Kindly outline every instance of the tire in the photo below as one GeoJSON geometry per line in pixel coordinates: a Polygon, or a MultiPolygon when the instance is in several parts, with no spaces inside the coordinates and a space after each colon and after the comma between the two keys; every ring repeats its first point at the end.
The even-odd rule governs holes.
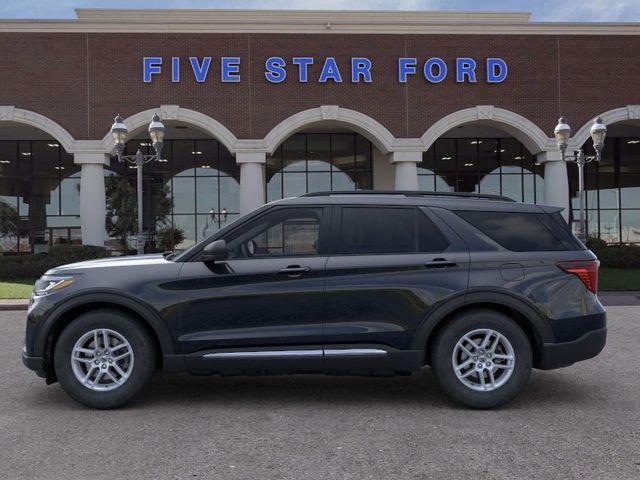
{"type": "Polygon", "coordinates": [[[134,397],[151,378],[156,368],[156,352],[151,337],[135,318],[117,310],[103,309],[86,313],[73,320],[62,332],[56,343],[54,353],[54,365],[57,378],[66,393],[81,404],[98,409],[109,409],[119,407],[134,397]],[[74,353],[76,347],[82,348],[74,353]]]}
{"type": "Polygon", "coordinates": [[[526,385],[532,369],[532,349],[528,337],[519,325],[511,318],[501,313],[486,309],[476,309],[459,314],[449,321],[437,335],[431,349],[431,367],[438,382],[449,395],[466,406],[482,409],[494,408],[504,404],[516,396],[526,385]],[[488,334],[487,347],[482,345],[488,334]],[[473,342],[462,340],[465,336],[473,342]],[[454,368],[454,361],[461,369],[454,368]],[[479,347],[474,349],[472,345],[479,347]]]}

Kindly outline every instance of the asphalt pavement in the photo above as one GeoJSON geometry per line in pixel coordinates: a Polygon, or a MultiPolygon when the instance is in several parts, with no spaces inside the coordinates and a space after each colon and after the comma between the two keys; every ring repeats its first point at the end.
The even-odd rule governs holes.
{"type": "Polygon", "coordinates": [[[158,374],[134,403],[115,411],[96,411],[83,407],[66,396],[58,384],[48,386],[20,363],[25,312],[0,312],[0,478],[13,479],[306,479],[546,479],[640,479],[640,307],[610,307],[609,312],[609,340],[605,351],[597,358],[558,371],[534,371],[525,392],[505,407],[492,411],[474,411],[459,406],[444,396],[428,369],[411,377],[377,378],[311,376],[269,377],[194,377],[183,374],[158,374]]]}

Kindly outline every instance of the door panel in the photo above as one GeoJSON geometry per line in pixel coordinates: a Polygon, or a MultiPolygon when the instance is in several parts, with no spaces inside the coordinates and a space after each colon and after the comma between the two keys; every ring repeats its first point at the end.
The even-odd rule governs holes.
{"type": "Polygon", "coordinates": [[[183,332],[180,340],[186,352],[209,349],[232,347],[322,343],[322,297],[326,256],[262,259],[234,259],[212,265],[201,262],[186,263],[182,271],[181,292],[181,313],[183,332]],[[289,274],[279,272],[292,267],[301,267],[306,271],[289,274]]]}
{"type": "MultiPolygon", "coordinates": [[[[408,349],[418,328],[434,306],[452,297],[465,293],[468,285],[469,253],[461,239],[436,216],[425,210],[416,209],[416,250],[432,248],[443,250],[436,252],[393,253],[360,255],[356,254],[332,254],[327,262],[325,296],[325,344],[381,344],[400,349],[408,349]],[[423,237],[433,231],[431,246],[423,237]],[[418,215],[427,215],[427,223],[418,215]]],[[[376,247],[387,239],[387,243],[406,250],[408,241],[399,237],[401,228],[406,230],[406,225],[396,226],[386,220],[401,218],[404,223],[409,216],[404,212],[399,215],[384,208],[377,208],[377,217],[370,226],[363,224],[363,229],[373,236],[383,232],[378,239],[365,238],[357,232],[340,237],[337,243],[351,237],[350,251],[358,251],[354,241],[368,249],[389,247],[376,247]],[[386,232],[385,228],[393,230],[393,234],[386,232]],[[379,221],[383,221],[384,225],[375,225],[379,221]]],[[[368,214],[363,210],[362,214],[342,217],[342,212],[335,212],[334,228],[337,232],[353,226],[354,219],[365,218],[368,214]],[[344,217],[352,223],[347,226],[341,224],[344,217]]]]}
{"type": "MultiPolygon", "coordinates": [[[[326,243],[327,227],[330,223],[330,211],[322,207],[275,207],[224,235],[231,258],[213,263],[196,261],[187,263],[181,273],[181,315],[183,331],[180,341],[185,353],[223,348],[279,347],[322,344],[323,296],[326,263],[328,259],[326,243]]],[[[321,366],[321,356],[311,360],[321,366]]]]}

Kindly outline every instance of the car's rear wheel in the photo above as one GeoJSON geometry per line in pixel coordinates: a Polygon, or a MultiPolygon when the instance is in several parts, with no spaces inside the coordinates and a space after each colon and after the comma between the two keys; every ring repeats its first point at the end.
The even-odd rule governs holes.
{"type": "Polygon", "coordinates": [[[154,345],[149,335],[136,319],[118,310],[105,309],[86,313],[73,320],[62,332],[56,343],[54,354],[54,362],[56,375],[64,390],[74,399],[85,405],[97,408],[115,408],[130,400],[152,376],[155,369],[155,358],[154,345]]]}
{"type": "Polygon", "coordinates": [[[447,323],[434,340],[431,351],[431,364],[435,377],[448,394],[463,404],[476,408],[491,408],[499,406],[509,401],[523,389],[530,375],[532,367],[532,350],[528,337],[519,325],[507,315],[492,310],[479,309],[461,313],[447,323]]]}

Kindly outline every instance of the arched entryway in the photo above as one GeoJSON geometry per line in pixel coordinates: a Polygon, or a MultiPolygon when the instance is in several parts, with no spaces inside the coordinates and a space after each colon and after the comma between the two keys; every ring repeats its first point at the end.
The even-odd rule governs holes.
{"type": "Polygon", "coordinates": [[[37,113],[11,107],[0,107],[0,254],[34,253],[47,252],[52,245],[81,244],[81,227],[79,206],[80,186],[80,167],[74,164],[73,157],[68,150],[73,147],[74,139],[60,125],[37,113]]]}
{"type": "MultiPolygon", "coordinates": [[[[600,114],[608,129],[601,161],[588,163],[585,169],[585,182],[587,217],[587,235],[602,239],[608,243],[640,243],[640,107],[627,106],[600,114]]],[[[578,180],[577,167],[570,163],[568,171],[572,218],[579,218],[578,180]]],[[[593,154],[593,146],[589,135],[590,121],[580,128],[573,139],[577,148],[583,148],[586,154],[593,154]]]]}
{"type": "MultiPolygon", "coordinates": [[[[194,243],[212,234],[239,216],[239,200],[240,168],[234,156],[223,142],[198,126],[178,120],[163,119],[166,129],[165,139],[161,160],[148,163],[143,168],[143,213],[147,252],[187,248],[194,243]]],[[[105,169],[105,194],[107,214],[106,226],[108,234],[106,245],[115,250],[132,249],[134,245],[137,228],[135,199],[137,170],[134,165],[119,162],[113,155],[109,167],[105,169]]],[[[131,140],[126,143],[125,154],[135,154],[139,147],[144,154],[153,154],[153,148],[146,133],[146,123],[130,132],[131,140]]]]}
{"type": "Polygon", "coordinates": [[[359,112],[336,106],[323,106],[298,113],[282,121],[263,139],[267,151],[265,171],[266,201],[317,191],[340,190],[393,189],[393,172],[386,155],[390,153],[396,139],[385,127],[370,117],[359,112]]]}

